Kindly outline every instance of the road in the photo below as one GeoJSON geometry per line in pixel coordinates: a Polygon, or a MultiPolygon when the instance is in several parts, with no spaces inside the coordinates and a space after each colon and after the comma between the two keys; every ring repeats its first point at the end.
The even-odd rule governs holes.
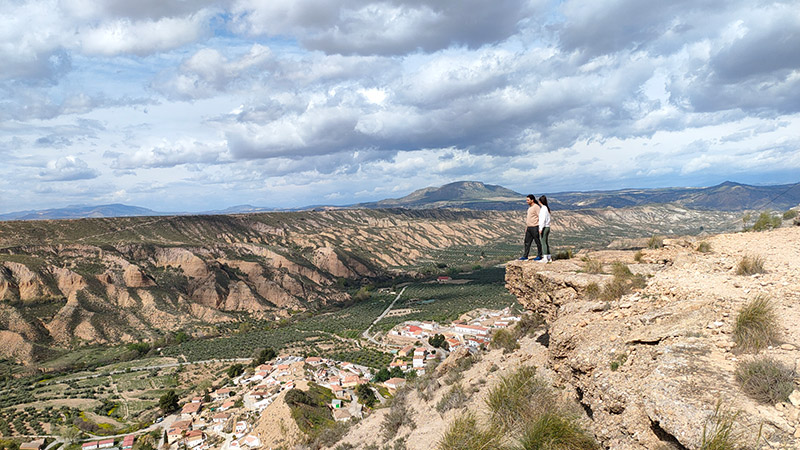
{"type": "Polygon", "coordinates": [[[372,327],[385,317],[402,295],[407,287],[408,286],[404,286],[393,301],[373,322],[362,334],[362,338],[363,337],[371,342],[376,345],[385,346],[385,344],[377,341],[370,335],[370,331],[372,327]]]}
{"type": "Polygon", "coordinates": [[[77,377],[65,379],[59,379],[54,382],[63,383],[71,381],[77,381],[85,379],[96,378],[103,376],[108,376],[125,373],[129,371],[140,371],[172,367],[204,364],[208,363],[231,362],[243,363],[252,361],[252,358],[230,358],[226,359],[213,359],[200,361],[186,362],[180,362],[157,365],[153,365],[128,368],[77,377]]]}

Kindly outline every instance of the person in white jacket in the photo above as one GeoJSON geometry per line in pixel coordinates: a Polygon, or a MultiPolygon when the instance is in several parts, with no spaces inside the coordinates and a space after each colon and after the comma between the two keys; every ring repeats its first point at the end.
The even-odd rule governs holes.
{"type": "Polygon", "coordinates": [[[543,253],[543,258],[539,261],[547,263],[552,261],[549,239],[551,216],[546,196],[542,195],[539,199],[540,208],[538,220],[538,229],[541,236],[541,240],[543,253]]]}

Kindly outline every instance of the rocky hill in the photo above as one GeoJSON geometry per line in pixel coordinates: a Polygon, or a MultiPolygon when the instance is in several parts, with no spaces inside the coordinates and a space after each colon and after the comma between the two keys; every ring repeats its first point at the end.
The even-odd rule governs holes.
{"type": "Polygon", "coordinates": [[[724,448],[800,448],[800,379],[796,378],[800,364],[800,290],[796,287],[800,276],[800,226],[759,233],[724,234],[703,238],[704,245],[699,252],[700,238],[667,239],[663,248],[634,251],[601,250],[581,253],[578,258],[546,264],[516,261],[507,264],[507,287],[529,311],[544,315],[547,326],[519,340],[520,348],[510,354],[494,348],[465,365],[456,361],[464,356],[456,353],[441,365],[463,369],[455,375],[440,367],[433,378],[416,383],[402,398],[406,415],[395,436],[387,437],[387,426],[396,420],[396,411],[383,407],[356,425],[336,445],[357,449],[374,448],[401,439],[409,449],[435,449],[447,431],[470,412],[481,421],[489,414],[487,400],[499,383],[522,366],[535,366],[537,376],[551,384],[564,400],[575,405],[579,425],[590,432],[603,448],[627,450],[698,449],[720,431],[731,439],[724,448]],[[791,400],[759,402],[744,393],[734,374],[744,363],[765,357],[794,373],[791,400]],[[737,346],[733,330],[741,308],[759,296],[770,300],[777,320],[778,342],[758,352],[737,346]],[[628,278],[646,280],[642,287],[619,297],[604,297],[604,286],[612,284],[621,267],[628,267],[628,278]],[[737,267],[744,257],[763,257],[764,274],[737,275],[737,267]],[[456,384],[459,388],[461,402],[457,409],[446,408],[456,384]]]}
{"type": "Polygon", "coordinates": [[[399,207],[419,209],[428,208],[461,208],[479,210],[518,210],[524,196],[530,193],[537,195],[546,194],[555,210],[567,210],[610,207],[622,208],[646,205],[675,203],[694,209],[733,211],[760,210],[766,209],[782,211],[800,204],[800,184],[753,186],[729,181],[711,187],[681,187],[642,189],[635,188],[601,191],[547,192],[535,182],[530,188],[533,192],[518,193],[501,186],[488,185],[475,181],[461,181],[438,187],[429,187],[415,191],[404,197],[354,205],[359,208],[374,208],[399,207]]]}
{"type": "MultiPolygon", "coordinates": [[[[350,297],[343,287],[402,274],[412,276],[441,264],[467,266],[513,256],[519,249],[524,212],[421,210],[344,210],[319,212],[272,213],[223,216],[185,216],[84,219],[77,220],[0,222],[0,331],[3,335],[0,354],[28,363],[46,357],[50,348],[62,348],[89,343],[115,343],[160,337],[167,331],[189,330],[194,334],[208,333],[214,324],[252,317],[275,321],[295,312],[347,301],[350,297]]],[[[602,246],[626,238],[665,234],[726,230],[738,225],[736,214],[698,211],[671,206],[569,211],[554,214],[554,241],[560,248],[602,246]]]]}

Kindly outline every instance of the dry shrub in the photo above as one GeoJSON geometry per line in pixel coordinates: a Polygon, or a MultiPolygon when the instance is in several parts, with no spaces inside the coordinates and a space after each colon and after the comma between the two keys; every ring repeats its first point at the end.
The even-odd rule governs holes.
{"type": "Polygon", "coordinates": [[[605,284],[598,296],[601,300],[610,301],[617,300],[623,296],[630,293],[635,290],[643,288],[646,284],[645,278],[641,275],[634,275],[630,270],[626,264],[619,262],[612,263],[612,272],[614,276],[612,280],[605,284]]]}
{"type": "Polygon", "coordinates": [[[543,317],[535,312],[528,314],[523,314],[519,322],[517,322],[513,328],[513,333],[516,338],[520,338],[533,333],[545,322],[543,317]]]}
{"type": "Polygon", "coordinates": [[[513,351],[519,348],[519,345],[517,341],[517,337],[510,331],[506,329],[500,329],[495,331],[492,338],[491,345],[494,348],[499,349],[503,349],[503,353],[508,353],[513,351]]]}
{"type": "Polygon", "coordinates": [[[461,408],[469,397],[462,387],[460,383],[452,386],[448,392],[444,394],[436,406],[436,411],[442,414],[452,409],[456,409],[461,408]]]}
{"type": "Polygon", "coordinates": [[[739,383],[746,395],[760,403],[773,404],[787,401],[794,388],[795,371],[770,357],[763,357],[749,361],[741,362],[737,367],[735,374],[736,381],[739,383]]]}
{"type": "Polygon", "coordinates": [[[392,401],[389,411],[384,417],[381,427],[382,433],[386,441],[393,439],[396,435],[401,426],[406,425],[412,428],[416,426],[406,405],[407,390],[401,389],[395,396],[392,401]]]}
{"type": "Polygon", "coordinates": [[[583,269],[584,273],[599,274],[603,273],[603,266],[601,261],[588,257],[583,258],[584,264],[583,269]]]}
{"type": "Polygon", "coordinates": [[[585,288],[585,295],[589,298],[591,299],[598,298],[601,292],[601,290],[599,286],[596,282],[590,282],[585,288]]]}
{"type": "Polygon", "coordinates": [[[756,274],[765,273],[764,264],[764,260],[759,256],[744,256],[740,261],[737,267],[736,272],[737,275],[751,275],[756,274]]]}
{"type": "Polygon", "coordinates": [[[655,249],[660,248],[664,246],[663,237],[654,235],[648,240],[647,245],[647,247],[651,249],[655,249]]]}
{"type": "Polygon", "coordinates": [[[736,318],[733,330],[733,336],[735,344],[740,351],[749,352],[757,352],[771,345],[779,343],[779,338],[777,320],[772,304],[768,298],[764,296],[758,296],[740,309],[736,318]]]}
{"type": "Polygon", "coordinates": [[[642,260],[643,256],[643,252],[640,250],[639,250],[634,254],[634,258],[633,256],[635,262],[640,263],[642,260]]]}

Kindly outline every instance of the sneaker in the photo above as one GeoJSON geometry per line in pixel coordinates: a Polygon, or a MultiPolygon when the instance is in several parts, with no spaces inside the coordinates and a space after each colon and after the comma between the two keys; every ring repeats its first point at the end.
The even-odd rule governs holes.
{"type": "Polygon", "coordinates": [[[543,263],[547,263],[549,262],[547,258],[545,257],[541,258],[538,262],[543,263]]]}
{"type": "Polygon", "coordinates": [[[532,259],[535,261],[539,261],[543,259],[543,257],[542,256],[538,256],[532,259]]]}
{"type": "Polygon", "coordinates": [[[518,258],[518,260],[523,261],[528,260],[528,258],[523,256],[523,257],[518,258]]]}

